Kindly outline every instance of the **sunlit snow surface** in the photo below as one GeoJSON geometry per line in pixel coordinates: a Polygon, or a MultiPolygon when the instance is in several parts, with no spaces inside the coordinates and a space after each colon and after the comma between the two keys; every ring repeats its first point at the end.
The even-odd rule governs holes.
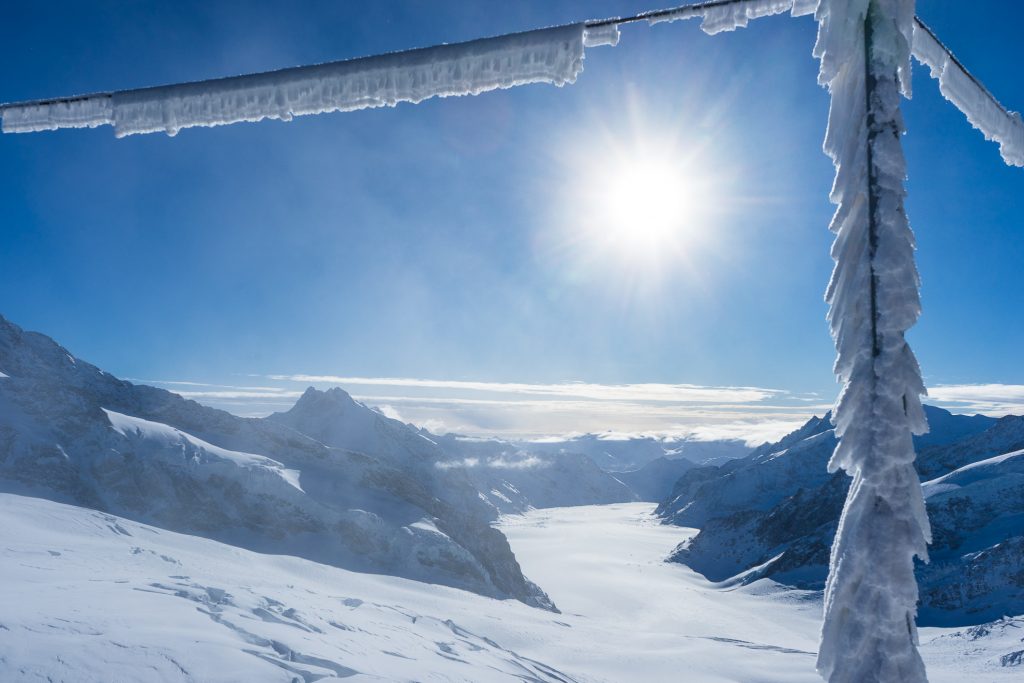
{"type": "Polygon", "coordinates": [[[162,452],[178,450],[190,460],[196,462],[215,463],[223,460],[235,467],[252,470],[262,470],[278,476],[297,490],[302,491],[300,483],[300,474],[297,470],[285,468],[281,463],[261,455],[230,450],[213,445],[184,432],[164,424],[130,416],[104,409],[112,428],[124,436],[134,440],[134,445],[140,450],[145,450],[149,457],[158,457],[162,452]]]}
{"type": "MultiPolygon", "coordinates": [[[[552,614],[512,601],[496,601],[460,591],[396,578],[350,572],[288,557],[259,555],[203,539],[168,532],[89,510],[3,493],[0,502],[0,681],[31,681],[310,681],[340,677],[353,681],[579,681],[798,682],[819,680],[813,670],[820,606],[814,595],[781,591],[767,581],[737,590],[713,586],[682,566],[662,563],[662,558],[691,531],[654,523],[649,503],[552,509],[504,519],[502,524],[525,570],[549,592],[564,614],[552,614]]],[[[973,680],[1015,680],[1021,669],[1000,666],[1000,654],[1021,649],[1021,628],[996,629],[988,636],[933,629],[922,631],[923,650],[933,683],[973,680]]]]}

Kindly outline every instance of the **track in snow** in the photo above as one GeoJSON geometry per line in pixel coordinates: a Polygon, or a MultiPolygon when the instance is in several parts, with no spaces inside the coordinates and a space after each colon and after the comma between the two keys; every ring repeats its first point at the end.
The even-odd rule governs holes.
{"type": "MultiPolygon", "coordinates": [[[[576,683],[685,681],[695,683],[817,683],[812,663],[821,609],[814,595],[782,591],[768,581],[738,589],[715,587],[684,567],[662,563],[662,558],[691,531],[657,524],[647,503],[541,510],[500,522],[527,574],[549,592],[564,613],[551,614],[511,601],[496,601],[457,590],[391,577],[350,572],[290,557],[260,555],[204,539],[169,532],[89,510],[16,495],[0,495],[0,681],[132,681],[248,681],[438,681],[576,683]]],[[[992,639],[929,629],[923,636],[932,682],[1013,680],[1020,668],[999,666],[999,656],[1020,645],[1020,629],[1009,627],[992,639]]]]}

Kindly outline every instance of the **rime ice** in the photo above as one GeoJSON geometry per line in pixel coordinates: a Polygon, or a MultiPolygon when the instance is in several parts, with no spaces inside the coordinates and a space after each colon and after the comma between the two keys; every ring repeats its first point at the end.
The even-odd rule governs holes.
{"type": "Polygon", "coordinates": [[[964,114],[972,125],[983,133],[986,139],[999,143],[1002,157],[1007,164],[1015,166],[1024,166],[1024,124],[1019,113],[1009,113],[994,98],[991,94],[970,77],[928,30],[915,22],[913,37],[913,55],[920,62],[929,67],[931,76],[938,80],[941,93],[964,114]]]}
{"type": "MultiPolygon", "coordinates": [[[[266,118],[288,120],[295,116],[396,105],[400,102],[418,103],[429,98],[468,95],[533,83],[548,83],[558,86],[573,83],[582,69],[585,26],[578,24],[567,26],[313,66],[206,81],[86,96],[68,101],[18,104],[2,110],[4,132],[20,132],[113,125],[117,136],[164,131],[172,135],[186,127],[223,125],[266,118]]],[[[617,39],[617,27],[591,35],[592,44],[613,44],[617,39]]]]}
{"type": "Polygon", "coordinates": [[[838,353],[834,370],[843,387],[833,414],[839,442],[829,464],[830,470],[845,469],[853,478],[833,548],[825,598],[825,617],[818,659],[818,669],[830,683],[916,683],[926,681],[923,663],[918,653],[915,620],[918,591],[913,572],[913,557],[926,558],[930,531],[915,467],[912,435],[928,429],[919,398],[925,391],[916,359],[904,339],[904,332],[916,322],[920,309],[913,239],[903,206],[906,169],[900,139],[904,131],[900,108],[900,94],[909,94],[910,62],[914,13],[914,0],[822,0],[818,8],[819,33],[815,54],[821,61],[819,81],[828,87],[832,101],[824,149],[833,159],[837,171],[831,199],[838,206],[831,227],[836,236],[831,252],[836,264],[825,296],[831,307],[828,317],[838,353]]]}
{"type": "Polygon", "coordinates": [[[793,17],[814,13],[818,0],[748,0],[722,5],[683,7],[677,10],[651,18],[648,22],[655,24],[698,17],[702,18],[701,27],[708,35],[747,27],[749,20],[779,14],[790,11],[793,17]]]}

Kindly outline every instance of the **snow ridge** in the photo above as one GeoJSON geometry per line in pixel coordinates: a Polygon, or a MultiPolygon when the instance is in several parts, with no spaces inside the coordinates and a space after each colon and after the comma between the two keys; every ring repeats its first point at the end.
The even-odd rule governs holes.
{"type": "Polygon", "coordinates": [[[835,266],[826,294],[830,323],[837,350],[835,372],[843,387],[832,416],[839,441],[828,467],[831,472],[842,468],[853,477],[832,550],[818,668],[829,683],[883,682],[922,683],[927,679],[918,650],[915,619],[918,590],[914,576],[913,556],[926,558],[930,532],[922,494],[913,465],[912,434],[928,431],[920,399],[925,390],[917,362],[903,335],[920,314],[919,279],[913,257],[914,241],[903,206],[906,168],[899,137],[904,133],[899,97],[910,94],[910,62],[915,0],[821,0],[816,13],[820,28],[814,54],[822,61],[818,81],[829,89],[832,99],[824,148],[837,168],[831,199],[838,207],[830,227],[836,235],[832,250],[835,266]]]}
{"type": "Polygon", "coordinates": [[[130,439],[137,439],[140,444],[151,442],[152,447],[146,453],[152,457],[158,457],[168,451],[175,452],[194,462],[201,463],[215,463],[219,461],[230,463],[230,467],[238,467],[257,473],[269,473],[278,477],[301,493],[300,471],[285,468],[281,463],[264,456],[221,448],[168,425],[122,414],[111,410],[103,409],[113,429],[121,435],[130,439]]]}
{"type": "MultiPolygon", "coordinates": [[[[182,128],[260,121],[266,118],[289,121],[295,116],[396,105],[400,102],[418,103],[429,98],[470,95],[532,83],[548,83],[558,86],[574,83],[583,66],[585,25],[578,24],[364,58],[205,81],[92,95],[74,99],[13,105],[2,109],[3,132],[23,132],[114,125],[116,137],[162,131],[174,136],[182,128]]],[[[589,35],[590,44],[616,44],[618,29],[589,35]]]]}

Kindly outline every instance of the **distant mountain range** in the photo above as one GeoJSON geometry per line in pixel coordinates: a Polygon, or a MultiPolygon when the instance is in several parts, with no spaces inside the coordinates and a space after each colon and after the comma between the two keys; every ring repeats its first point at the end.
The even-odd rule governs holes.
{"type": "MultiPolygon", "coordinates": [[[[830,549],[850,480],[844,473],[827,474],[826,465],[837,442],[827,416],[813,419],[777,443],[760,447],[747,457],[718,466],[695,468],[682,475],[656,512],[667,523],[701,528],[699,533],[676,549],[670,559],[690,566],[715,581],[748,583],[764,576],[800,588],[821,588],[826,577],[830,549]]],[[[918,565],[921,600],[919,623],[926,625],[966,626],[1024,612],[1024,473],[1024,417],[961,416],[926,405],[931,432],[915,440],[934,541],[930,549],[931,563],[918,565]]]]}
{"type": "Polygon", "coordinates": [[[679,453],[714,459],[747,451],[730,442],[685,444],[655,440],[607,441],[595,436],[542,444],[436,435],[389,418],[357,401],[341,389],[307,390],[290,410],[263,418],[242,418],[193,402],[168,391],[123,381],[78,358],[45,335],[25,331],[0,316],[0,492],[26,494],[112,513],[126,518],[267,553],[289,554],[349,569],[384,573],[463,588],[488,596],[511,597],[539,607],[554,607],[541,589],[525,578],[503,535],[491,525],[501,515],[536,508],[659,500],[681,473],[694,465],[679,453]],[[613,452],[616,465],[645,464],[632,472],[612,474],[597,465],[613,452]]]}
{"type": "MultiPolygon", "coordinates": [[[[828,417],[815,418],[778,442],[751,450],[741,443],[648,439],[616,440],[593,434],[557,442],[534,443],[437,435],[386,417],[340,390],[307,390],[290,410],[263,418],[242,418],[192,402],[167,391],[122,381],[79,359],[45,335],[24,331],[0,316],[0,492],[25,494],[91,508],[175,531],[202,536],[265,553],[289,554],[349,569],[391,574],[554,609],[544,592],[524,576],[504,536],[491,525],[501,515],[535,508],[661,500],[657,513],[665,522],[701,530],[671,555],[715,581],[749,582],[764,577],[802,588],[820,588],[826,574],[830,545],[848,485],[846,474],[825,471],[835,440],[828,417]]],[[[930,564],[919,566],[922,624],[963,625],[1024,613],[1024,417],[961,416],[927,406],[932,432],[915,440],[934,539],[930,564]]]]}
{"type": "Polygon", "coordinates": [[[602,469],[613,473],[635,471],[656,460],[663,459],[685,459],[699,465],[719,464],[748,455],[752,450],[744,441],[731,439],[719,440],[701,440],[691,437],[664,437],[636,436],[630,437],[613,434],[586,434],[577,437],[539,442],[516,442],[517,446],[531,452],[548,454],[573,453],[585,455],[602,469]]]}

